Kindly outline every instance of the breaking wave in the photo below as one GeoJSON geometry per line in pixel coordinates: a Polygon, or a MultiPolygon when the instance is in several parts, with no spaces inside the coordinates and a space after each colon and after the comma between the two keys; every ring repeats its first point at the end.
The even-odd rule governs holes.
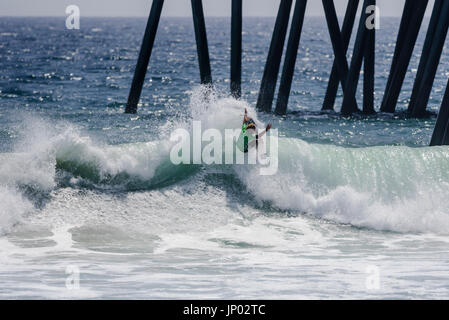
{"type": "MultiPolygon", "coordinates": [[[[348,148],[329,145],[311,144],[297,138],[279,138],[279,168],[277,174],[270,176],[261,176],[257,167],[245,165],[233,165],[230,171],[258,201],[270,203],[273,207],[359,227],[400,232],[424,232],[449,233],[449,203],[446,198],[449,185],[449,149],[445,147],[427,148],[415,148],[392,146],[361,148],[348,148]]],[[[17,190],[24,186],[42,190],[50,190],[63,186],[106,188],[123,188],[127,190],[166,188],[190,177],[208,166],[174,165],[169,160],[170,146],[168,138],[148,142],[117,145],[99,145],[75,128],[69,125],[61,132],[51,135],[43,120],[36,120],[38,129],[29,129],[33,142],[31,150],[12,153],[0,154],[0,200],[1,205],[0,224],[6,226],[18,221],[32,206],[17,190]]],[[[258,125],[262,126],[253,109],[246,102],[221,97],[210,91],[205,99],[204,90],[193,90],[190,103],[191,114],[188,120],[176,125],[190,129],[190,119],[201,120],[204,128],[215,128],[221,130],[240,127],[244,107],[248,109],[258,125]]]]}

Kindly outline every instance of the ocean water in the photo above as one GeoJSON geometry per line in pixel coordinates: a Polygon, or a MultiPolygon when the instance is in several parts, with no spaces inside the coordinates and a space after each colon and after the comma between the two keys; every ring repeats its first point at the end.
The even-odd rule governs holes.
{"type": "MultiPolygon", "coordinates": [[[[424,119],[408,119],[403,112],[407,107],[428,21],[424,25],[407,75],[395,115],[341,117],[338,113],[320,113],[333,56],[324,18],[307,18],[300,46],[288,114],[284,117],[255,112],[254,108],[273,27],[274,18],[244,18],[243,97],[239,102],[229,97],[229,18],[206,19],[215,88],[207,100],[200,86],[192,20],[185,18],[162,18],[137,115],[123,114],[146,19],[82,18],[80,30],[66,30],[64,18],[0,18],[0,230],[0,298],[101,298],[177,298],[317,299],[449,298],[449,148],[427,148],[449,73],[449,60],[445,49],[428,108],[434,114],[424,119]],[[279,169],[275,176],[260,176],[257,167],[236,165],[174,165],[169,161],[170,133],[177,128],[190,128],[192,120],[200,120],[209,128],[239,128],[245,106],[260,125],[270,122],[279,130],[279,169]]],[[[376,39],[376,107],[381,101],[394,48],[399,19],[383,18],[376,39]]],[[[340,92],[335,110],[342,105],[340,92]]]]}

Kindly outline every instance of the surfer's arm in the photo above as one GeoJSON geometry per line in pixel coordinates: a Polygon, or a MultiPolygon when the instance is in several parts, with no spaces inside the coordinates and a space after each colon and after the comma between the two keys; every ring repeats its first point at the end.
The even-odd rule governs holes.
{"type": "Polygon", "coordinates": [[[258,138],[262,138],[266,133],[267,132],[271,129],[272,125],[270,124],[268,124],[265,130],[264,130],[260,133],[258,134],[258,138]]]}
{"type": "Polygon", "coordinates": [[[249,121],[249,119],[247,113],[247,109],[245,108],[244,118],[243,119],[243,123],[245,123],[249,121]]]}

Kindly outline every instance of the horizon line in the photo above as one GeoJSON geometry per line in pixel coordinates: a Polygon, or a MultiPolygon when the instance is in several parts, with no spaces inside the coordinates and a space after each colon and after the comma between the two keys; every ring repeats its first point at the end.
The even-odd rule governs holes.
{"type": "MultiPolygon", "coordinates": [[[[67,18],[67,15],[1,15],[0,13],[0,18],[67,18]]],[[[126,15],[122,16],[118,15],[103,15],[105,16],[97,15],[85,15],[80,17],[83,18],[145,18],[149,17],[144,15],[140,16],[126,15]]],[[[193,17],[190,15],[162,15],[161,18],[188,18],[193,17]]],[[[276,15],[271,16],[267,15],[258,16],[254,15],[244,15],[243,18],[276,18],[276,15]]],[[[211,15],[209,16],[205,16],[205,18],[231,18],[230,15],[221,16],[215,15],[211,15]]],[[[399,18],[402,16],[395,15],[387,16],[389,15],[384,15],[383,18],[399,18]]],[[[316,17],[320,17],[324,18],[324,15],[309,15],[304,18],[316,17]]],[[[344,16],[338,16],[338,18],[344,18],[344,16]]]]}

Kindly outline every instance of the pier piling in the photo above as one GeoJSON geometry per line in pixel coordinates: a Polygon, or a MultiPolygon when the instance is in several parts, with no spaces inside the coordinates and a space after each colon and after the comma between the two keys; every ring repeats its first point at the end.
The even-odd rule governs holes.
{"type": "Polygon", "coordinates": [[[392,68],[390,76],[391,77],[390,86],[386,89],[382,103],[381,111],[391,113],[395,112],[396,106],[413,52],[420,29],[424,17],[428,2],[428,0],[416,0],[414,3],[407,30],[404,35],[404,39],[398,39],[398,41],[402,42],[401,49],[398,56],[397,63],[394,69],[392,68]]]}
{"type": "Polygon", "coordinates": [[[237,99],[241,97],[241,79],[242,57],[242,0],[232,0],[231,28],[231,94],[237,99]]]}
{"type": "Polygon", "coordinates": [[[429,24],[423,48],[421,55],[419,66],[417,72],[408,109],[409,114],[413,111],[422,81],[428,59],[429,59],[430,51],[433,43],[433,39],[441,16],[442,5],[444,0],[435,0],[435,2],[429,24]]]}
{"type": "MultiPolygon", "coordinates": [[[[366,30],[366,35],[364,57],[364,61],[363,94],[363,114],[375,114],[374,103],[375,79],[375,40],[376,28],[366,30]]],[[[370,0],[368,4],[369,6],[376,5],[376,0],[370,0]]]]}
{"type": "MultiPolygon", "coordinates": [[[[359,4],[359,0],[349,0],[346,11],[341,32],[345,53],[347,53],[351,37],[357,11],[359,4]]],[[[322,110],[333,110],[338,89],[340,81],[336,61],[334,61],[327,88],[324,101],[323,103],[322,110]]]]}
{"type": "Polygon", "coordinates": [[[354,95],[346,95],[347,83],[349,69],[343,44],[336,12],[335,7],[333,0],[322,0],[328,27],[330,35],[335,57],[335,59],[340,80],[342,85],[344,96],[347,100],[346,105],[350,105],[350,114],[354,109],[358,109],[356,100],[354,95]]]}
{"type": "MultiPolygon", "coordinates": [[[[402,51],[403,46],[407,31],[409,26],[414,4],[413,0],[406,0],[402,14],[401,19],[400,25],[398,33],[393,57],[388,78],[384,93],[384,100],[386,95],[390,89],[392,81],[393,76],[398,62],[399,56],[402,51]]],[[[382,102],[380,110],[383,111],[382,107],[384,102],[382,102]]]]}
{"type": "Polygon", "coordinates": [[[206,30],[204,15],[203,9],[202,0],[191,0],[193,18],[198,57],[199,65],[200,72],[201,84],[211,84],[212,80],[210,62],[208,46],[206,30]]]}
{"type": "Polygon", "coordinates": [[[366,19],[367,15],[366,10],[370,4],[372,0],[364,0],[362,11],[359,24],[350,67],[346,81],[346,89],[344,92],[343,105],[342,103],[341,113],[344,115],[350,115],[354,112],[360,111],[359,110],[356,103],[356,93],[360,75],[361,68],[364,56],[366,51],[365,49],[366,37],[368,33],[368,30],[366,26],[366,19]]]}
{"type": "Polygon", "coordinates": [[[283,68],[275,113],[282,115],[286,113],[291,87],[297,56],[298,49],[300,41],[306,8],[307,4],[307,0],[296,0],[292,21],[290,29],[290,33],[283,68]]]}
{"type": "Polygon", "coordinates": [[[444,144],[449,146],[449,134],[448,130],[449,114],[449,80],[448,82],[443,100],[440,109],[437,119],[434,131],[431,139],[430,146],[439,146],[444,144]]]}
{"type": "Polygon", "coordinates": [[[411,115],[415,117],[420,117],[424,115],[427,107],[440,59],[447,35],[449,24],[449,1],[444,1],[442,6],[440,18],[432,41],[432,45],[430,50],[429,55],[417,95],[415,104],[412,107],[411,115]]]}
{"type": "Polygon", "coordinates": [[[292,0],[281,0],[274,28],[271,42],[262,80],[257,102],[257,110],[268,112],[270,112],[272,108],[272,104],[282,56],[286,35],[292,3],[292,0]]]}
{"type": "Polygon", "coordinates": [[[135,114],[137,111],[137,106],[140,99],[142,89],[151,55],[154,42],[160,18],[164,0],[153,0],[153,1],[144,36],[141,47],[129,95],[125,113],[135,114]]]}

